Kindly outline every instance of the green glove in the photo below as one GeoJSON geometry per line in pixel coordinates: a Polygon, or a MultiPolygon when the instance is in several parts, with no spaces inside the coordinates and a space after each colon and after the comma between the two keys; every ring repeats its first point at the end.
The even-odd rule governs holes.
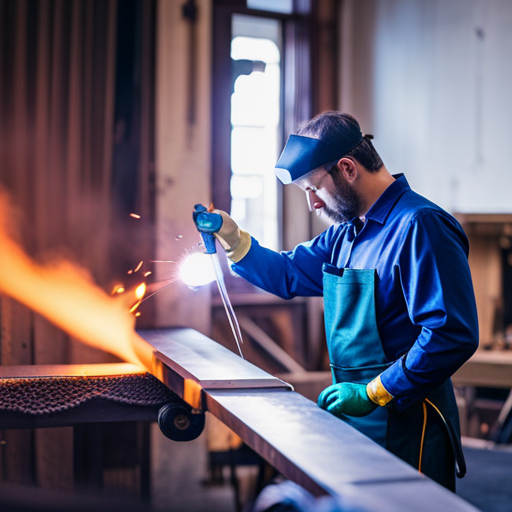
{"type": "Polygon", "coordinates": [[[318,398],[318,406],[336,416],[344,415],[361,417],[369,414],[378,406],[367,396],[366,384],[344,383],[339,383],[330,386],[322,391],[318,398]]]}

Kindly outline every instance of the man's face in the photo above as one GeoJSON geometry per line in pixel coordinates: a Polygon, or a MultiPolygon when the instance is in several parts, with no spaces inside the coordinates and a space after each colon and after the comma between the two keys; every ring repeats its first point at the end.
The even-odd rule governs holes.
{"type": "Polygon", "coordinates": [[[313,171],[296,183],[306,194],[310,211],[314,211],[319,215],[323,215],[337,223],[341,223],[349,221],[360,214],[362,210],[362,202],[360,196],[350,183],[349,184],[339,169],[335,167],[329,172],[323,167],[313,171]]]}

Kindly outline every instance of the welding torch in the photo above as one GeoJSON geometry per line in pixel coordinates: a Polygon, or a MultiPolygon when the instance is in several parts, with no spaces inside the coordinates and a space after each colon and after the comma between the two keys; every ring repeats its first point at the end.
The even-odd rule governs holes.
{"type": "Polygon", "coordinates": [[[222,215],[211,211],[203,205],[195,204],[193,214],[193,219],[197,229],[201,234],[205,248],[205,254],[210,254],[212,261],[219,290],[236,343],[241,357],[244,358],[241,347],[243,340],[239,325],[228,295],[224,281],[222,270],[220,266],[216,252],[215,237],[223,225],[224,220],[222,215]]]}
{"type": "Polygon", "coordinates": [[[211,212],[202,204],[195,204],[193,214],[193,219],[197,229],[200,233],[206,250],[205,251],[206,254],[215,254],[216,252],[215,238],[214,233],[218,232],[222,226],[223,222],[222,216],[220,214],[211,212]]]}

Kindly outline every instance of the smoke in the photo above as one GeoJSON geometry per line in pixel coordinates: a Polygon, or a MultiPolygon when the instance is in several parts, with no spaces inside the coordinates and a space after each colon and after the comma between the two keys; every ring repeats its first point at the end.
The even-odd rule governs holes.
{"type": "Polygon", "coordinates": [[[111,353],[131,363],[147,367],[150,363],[150,355],[145,354],[135,347],[144,347],[135,331],[135,318],[129,311],[140,298],[136,296],[135,288],[111,296],[96,284],[87,269],[72,262],[58,257],[47,258],[41,263],[30,257],[13,234],[12,223],[15,214],[7,194],[0,188],[0,292],[16,300],[40,314],[73,337],[88,345],[111,353]]]}

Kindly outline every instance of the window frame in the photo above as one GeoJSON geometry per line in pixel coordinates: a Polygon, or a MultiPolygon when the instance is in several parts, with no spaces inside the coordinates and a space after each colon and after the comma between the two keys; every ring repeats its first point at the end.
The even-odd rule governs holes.
{"type": "MultiPolygon", "coordinates": [[[[214,0],[213,5],[212,80],[212,171],[211,180],[212,200],[215,207],[229,212],[231,204],[230,184],[231,176],[231,102],[232,82],[231,63],[232,15],[239,14],[275,19],[282,22],[283,46],[282,74],[281,79],[283,93],[281,101],[282,136],[283,146],[286,139],[286,134],[295,132],[299,126],[311,118],[313,103],[312,63],[311,58],[313,45],[312,36],[314,9],[309,0],[302,0],[294,2],[294,13],[286,14],[247,8],[245,0],[214,0]]],[[[282,187],[279,183],[278,194],[278,246],[283,247],[283,197],[282,187]]]]}

